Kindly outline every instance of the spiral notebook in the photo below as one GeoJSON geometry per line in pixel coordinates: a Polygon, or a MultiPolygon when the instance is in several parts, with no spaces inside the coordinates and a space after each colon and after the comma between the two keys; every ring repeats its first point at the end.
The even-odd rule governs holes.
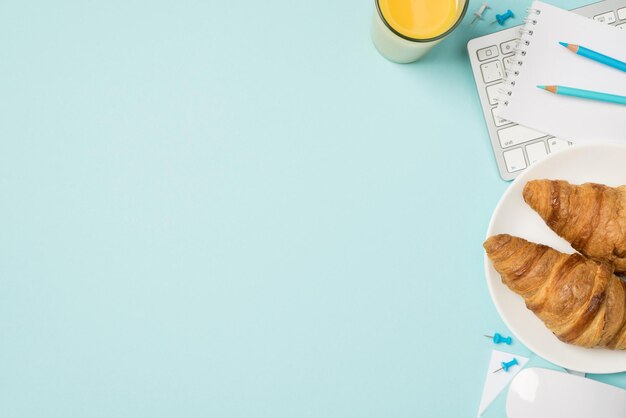
{"type": "Polygon", "coordinates": [[[626,61],[626,30],[609,26],[538,1],[534,1],[522,29],[518,49],[506,79],[497,111],[499,117],[557,137],[579,143],[600,142],[614,142],[626,144],[626,106],[557,95],[538,89],[536,85],[560,85],[626,96],[626,73],[572,53],[560,45],[559,41],[584,46],[622,61],[626,61]]]}

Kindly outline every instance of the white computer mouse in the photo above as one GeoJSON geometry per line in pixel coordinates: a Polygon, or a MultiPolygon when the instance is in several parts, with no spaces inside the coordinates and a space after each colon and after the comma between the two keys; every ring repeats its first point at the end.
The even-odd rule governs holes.
{"type": "Polygon", "coordinates": [[[538,368],[530,368],[520,371],[512,381],[509,388],[506,405],[507,418],[553,418],[557,417],[578,418],[607,418],[626,417],[626,390],[585,378],[558,371],[538,368]]]}

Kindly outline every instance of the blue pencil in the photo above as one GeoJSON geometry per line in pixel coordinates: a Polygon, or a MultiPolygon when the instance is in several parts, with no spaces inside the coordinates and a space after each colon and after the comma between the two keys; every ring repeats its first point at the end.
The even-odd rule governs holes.
{"type": "Polygon", "coordinates": [[[569,87],[552,85],[553,86],[537,86],[537,87],[548,91],[555,94],[564,95],[594,100],[626,105],[626,96],[622,96],[574,88],[569,87]]]}
{"type": "Polygon", "coordinates": [[[601,63],[606,65],[626,72],[626,63],[602,54],[579,45],[570,44],[563,42],[558,42],[569,50],[577,54],[590,59],[601,63]]]}

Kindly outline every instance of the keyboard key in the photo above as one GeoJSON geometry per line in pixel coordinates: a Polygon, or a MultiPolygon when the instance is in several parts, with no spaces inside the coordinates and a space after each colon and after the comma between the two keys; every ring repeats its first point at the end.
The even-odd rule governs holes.
{"type": "Polygon", "coordinates": [[[550,138],[548,141],[549,148],[551,153],[557,152],[568,148],[572,144],[567,141],[557,138],[550,138]]]}
{"type": "Polygon", "coordinates": [[[545,145],[543,141],[535,143],[526,146],[526,151],[530,165],[542,159],[548,155],[546,149],[545,145]]]}
{"type": "Polygon", "coordinates": [[[496,111],[497,107],[495,107],[491,109],[494,121],[496,127],[499,127],[504,125],[510,123],[510,122],[497,116],[496,115],[496,111]]]}
{"type": "Polygon", "coordinates": [[[497,57],[499,55],[497,46],[494,45],[489,47],[481,49],[477,51],[477,56],[479,60],[479,61],[483,61],[489,59],[497,57]]]}
{"type": "Polygon", "coordinates": [[[615,27],[622,29],[626,28],[626,23],[621,23],[623,24],[616,25],[615,27]]]}
{"type": "Polygon", "coordinates": [[[493,105],[497,104],[496,98],[500,95],[500,93],[499,89],[502,87],[503,83],[497,83],[486,88],[488,99],[490,104],[493,105]]]}
{"type": "Polygon", "coordinates": [[[521,170],[526,168],[526,164],[522,149],[518,148],[503,153],[504,158],[507,169],[509,172],[513,172],[521,170]]]}
{"type": "Polygon", "coordinates": [[[506,57],[503,59],[504,69],[507,70],[511,70],[515,62],[515,56],[508,56],[510,57],[506,57]]]}
{"type": "Polygon", "coordinates": [[[616,22],[616,16],[614,12],[610,11],[599,15],[595,15],[593,19],[597,21],[602,23],[611,24],[616,22]]]}
{"type": "Polygon", "coordinates": [[[506,54],[514,52],[516,45],[519,41],[519,39],[514,39],[509,41],[501,43],[500,47],[502,54],[506,54]]]}
{"type": "Polygon", "coordinates": [[[625,20],[626,18],[626,7],[625,7],[617,10],[619,20],[625,20]]]}
{"type": "Polygon", "coordinates": [[[546,134],[540,132],[520,125],[516,125],[498,130],[498,135],[501,147],[504,148],[508,148],[523,143],[538,139],[546,136],[546,134]]]}
{"type": "Polygon", "coordinates": [[[499,60],[495,60],[481,65],[481,70],[484,82],[488,83],[499,80],[503,78],[503,74],[502,65],[499,60]]]}

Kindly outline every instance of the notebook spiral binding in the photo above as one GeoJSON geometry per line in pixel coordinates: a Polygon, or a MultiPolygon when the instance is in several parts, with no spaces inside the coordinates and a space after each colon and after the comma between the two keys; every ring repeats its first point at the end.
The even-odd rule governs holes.
{"type": "Polygon", "coordinates": [[[512,94],[512,88],[515,84],[515,80],[519,74],[523,64],[523,60],[526,55],[526,48],[530,45],[534,31],[533,27],[538,24],[538,17],[541,13],[541,10],[529,8],[527,10],[528,16],[523,20],[524,24],[519,31],[520,39],[514,48],[515,53],[513,63],[510,68],[505,70],[506,78],[504,82],[503,87],[499,89],[499,96],[496,100],[500,106],[508,106],[510,98],[512,94]]]}

